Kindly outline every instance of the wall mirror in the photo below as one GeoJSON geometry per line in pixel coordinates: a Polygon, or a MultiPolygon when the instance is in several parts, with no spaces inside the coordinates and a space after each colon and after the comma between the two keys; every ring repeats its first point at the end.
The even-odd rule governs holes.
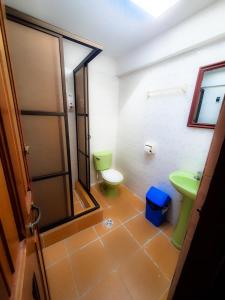
{"type": "Polygon", "coordinates": [[[210,128],[215,128],[217,120],[222,104],[224,100],[225,92],[225,61],[213,64],[202,67],[200,67],[198,75],[193,98],[187,126],[191,127],[210,128]]]}

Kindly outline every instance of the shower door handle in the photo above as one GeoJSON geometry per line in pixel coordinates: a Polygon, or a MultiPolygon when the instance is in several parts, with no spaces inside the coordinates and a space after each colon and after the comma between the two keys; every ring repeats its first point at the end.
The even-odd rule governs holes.
{"type": "Polygon", "coordinates": [[[36,213],[36,218],[34,222],[28,224],[29,230],[30,228],[32,232],[33,231],[35,227],[39,224],[41,217],[41,212],[40,208],[33,203],[31,207],[32,212],[33,211],[36,211],[37,215],[36,213]]]}

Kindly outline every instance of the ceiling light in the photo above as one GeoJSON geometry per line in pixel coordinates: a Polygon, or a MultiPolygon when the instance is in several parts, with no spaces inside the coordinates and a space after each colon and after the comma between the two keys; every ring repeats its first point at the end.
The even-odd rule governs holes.
{"type": "Polygon", "coordinates": [[[176,4],[179,0],[130,0],[140,7],[146,11],[153,16],[156,17],[160,16],[162,14],[171,7],[176,4]]]}

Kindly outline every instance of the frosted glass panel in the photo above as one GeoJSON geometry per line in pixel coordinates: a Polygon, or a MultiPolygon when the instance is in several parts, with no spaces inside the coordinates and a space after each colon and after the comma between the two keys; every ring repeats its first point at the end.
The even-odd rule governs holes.
{"type": "Polygon", "coordinates": [[[79,180],[86,186],[88,178],[87,173],[86,157],[82,154],[83,153],[78,152],[78,160],[79,176],[79,180]]]}
{"type": "Polygon", "coordinates": [[[29,116],[25,115],[21,117],[22,123],[22,127],[25,143],[25,145],[29,145],[29,155],[28,153],[27,158],[30,174],[32,176],[38,176],[56,172],[65,171],[67,168],[66,150],[65,133],[64,118],[60,117],[50,116],[29,116]]]}
{"type": "Polygon", "coordinates": [[[60,63],[59,42],[58,38],[11,21],[7,21],[7,30],[13,70],[16,79],[15,82],[20,109],[27,110],[58,111],[63,111],[62,93],[61,72],[60,63]]]}
{"type": "Polygon", "coordinates": [[[85,95],[84,88],[85,90],[84,83],[84,68],[81,68],[76,74],[75,81],[76,89],[76,113],[79,114],[86,113],[85,108],[85,95]]]}
{"type": "Polygon", "coordinates": [[[33,200],[40,208],[42,213],[40,225],[41,227],[49,225],[56,222],[64,219],[65,217],[70,215],[70,212],[68,210],[67,199],[69,199],[69,187],[68,180],[67,176],[59,176],[61,177],[56,177],[39,181],[32,182],[32,190],[33,200]]]}
{"type": "Polygon", "coordinates": [[[86,153],[86,148],[85,146],[86,140],[85,136],[86,138],[85,128],[86,124],[85,121],[85,117],[79,116],[77,116],[77,125],[78,141],[78,149],[83,152],[86,153]]]}

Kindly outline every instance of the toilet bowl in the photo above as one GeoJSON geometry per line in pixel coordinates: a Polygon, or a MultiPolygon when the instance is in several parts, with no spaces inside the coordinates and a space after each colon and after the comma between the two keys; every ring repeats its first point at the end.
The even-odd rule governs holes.
{"type": "Polygon", "coordinates": [[[96,171],[100,173],[102,179],[101,188],[102,192],[107,196],[116,196],[118,193],[118,185],[122,183],[124,178],[122,174],[118,171],[114,169],[111,168],[112,162],[112,152],[108,151],[103,151],[101,152],[95,152],[93,155],[94,160],[94,164],[96,171]]]}

